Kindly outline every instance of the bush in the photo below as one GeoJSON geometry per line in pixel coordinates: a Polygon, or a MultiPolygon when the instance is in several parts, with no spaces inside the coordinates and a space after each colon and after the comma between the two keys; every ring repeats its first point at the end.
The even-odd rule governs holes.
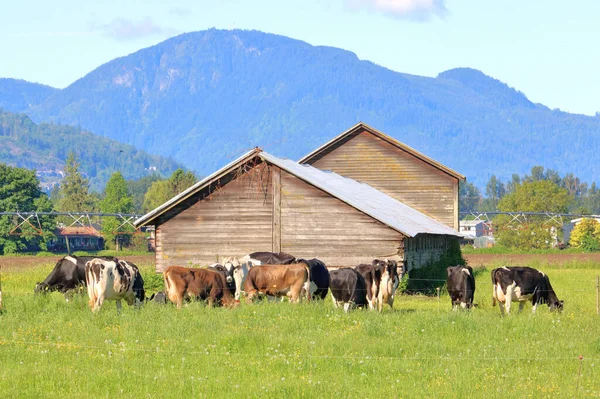
{"type": "Polygon", "coordinates": [[[575,226],[571,233],[570,240],[571,246],[583,249],[587,251],[600,251],[600,223],[596,219],[584,218],[575,226]]]}

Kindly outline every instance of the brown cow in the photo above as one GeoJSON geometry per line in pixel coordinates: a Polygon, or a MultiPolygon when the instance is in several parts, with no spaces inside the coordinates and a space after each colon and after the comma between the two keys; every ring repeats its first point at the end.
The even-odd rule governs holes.
{"type": "Polygon", "coordinates": [[[236,304],[227,286],[226,280],[222,273],[210,269],[202,268],[189,268],[178,266],[170,266],[165,270],[163,274],[165,286],[165,290],[170,301],[176,304],[180,309],[186,297],[196,298],[208,301],[209,306],[217,305],[221,304],[230,307],[236,304]]]}
{"type": "MultiPolygon", "coordinates": [[[[247,301],[249,302],[259,295],[267,295],[279,297],[284,296],[290,297],[290,302],[298,302],[302,293],[309,293],[310,277],[310,271],[309,266],[305,263],[299,263],[288,265],[267,265],[255,266],[250,269],[244,283],[243,290],[247,296],[247,301]]],[[[307,295],[307,300],[310,300],[310,295],[307,295]]]]}

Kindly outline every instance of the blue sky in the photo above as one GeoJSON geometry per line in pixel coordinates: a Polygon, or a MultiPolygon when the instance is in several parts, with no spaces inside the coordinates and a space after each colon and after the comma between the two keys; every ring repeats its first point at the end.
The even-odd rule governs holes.
{"type": "Polygon", "coordinates": [[[225,29],[253,29],[280,34],[318,45],[334,46],[355,52],[358,56],[396,71],[432,77],[445,70],[456,67],[472,67],[498,79],[523,92],[533,101],[569,112],[591,114],[600,111],[600,52],[598,48],[600,36],[600,0],[394,0],[177,0],[169,1],[147,0],[24,0],[3,5],[0,14],[0,77],[20,78],[62,88],[104,63],[152,45],[179,33],[202,30],[213,27],[225,29]]]}

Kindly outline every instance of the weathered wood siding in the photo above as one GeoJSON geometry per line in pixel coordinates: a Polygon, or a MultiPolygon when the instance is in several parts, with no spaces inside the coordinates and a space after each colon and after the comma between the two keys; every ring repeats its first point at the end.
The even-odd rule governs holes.
{"type": "Polygon", "coordinates": [[[367,132],[363,131],[311,164],[316,167],[323,170],[331,170],[339,174],[368,184],[435,219],[458,230],[458,180],[410,154],[367,132]]]}
{"type": "Polygon", "coordinates": [[[451,240],[455,238],[443,235],[426,235],[420,234],[415,237],[410,237],[405,240],[404,257],[408,270],[417,269],[431,264],[440,260],[441,256],[449,249],[451,240]]]}
{"type": "Polygon", "coordinates": [[[273,200],[271,169],[262,165],[233,180],[223,187],[157,227],[156,232],[156,270],[161,271],[170,265],[193,266],[204,266],[215,262],[225,256],[238,256],[259,250],[272,250],[273,200]]]}
{"type": "Polygon", "coordinates": [[[322,260],[329,266],[355,266],[361,263],[369,263],[375,258],[391,257],[398,253],[403,236],[399,233],[337,199],[283,171],[281,175],[281,250],[299,257],[308,258],[316,257],[322,260]]]}

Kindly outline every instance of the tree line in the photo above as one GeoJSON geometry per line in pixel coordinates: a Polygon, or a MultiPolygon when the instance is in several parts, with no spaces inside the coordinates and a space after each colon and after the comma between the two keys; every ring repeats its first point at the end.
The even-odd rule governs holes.
{"type": "MultiPolygon", "coordinates": [[[[590,183],[584,182],[572,173],[561,176],[557,171],[534,165],[529,174],[522,176],[513,173],[511,180],[503,182],[493,174],[485,186],[485,196],[471,183],[461,182],[459,191],[461,211],[472,212],[533,212],[566,213],[588,215],[600,215],[600,190],[595,182],[590,183]]],[[[531,248],[543,249],[562,245],[561,224],[557,221],[550,221],[544,216],[527,216],[525,220],[517,221],[506,215],[499,215],[493,218],[494,235],[500,244],[507,247],[524,249],[531,248]]],[[[600,250],[600,227],[596,230],[595,221],[576,226],[571,245],[593,250],[597,246],[600,250]],[[584,225],[588,230],[580,232],[584,225]]]]}
{"type": "MultiPolygon", "coordinates": [[[[10,166],[0,163],[0,210],[7,212],[19,211],[24,212],[93,212],[130,214],[135,213],[141,214],[150,211],[195,183],[197,179],[193,172],[177,169],[169,178],[164,179],[157,175],[149,175],[137,180],[126,180],[120,171],[114,172],[101,192],[91,191],[89,179],[82,173],[81,164],[74,153],[69,153],[64,167],[65,177],[47,194],[41,189],[39,180],[34,170],[10,166]]],[[[17,216],[0,216],[0,254],[7,254],[25,251],[47,250],[49,241],[55,237],[54,230],[57,224],[73,222],[67,217],[39,216],[41,231],[37,227],[37,219],[34,224],[24,223],[19,229],[14,228],[20,221],[17,216]]],[[[117,217],[107,217],[102,219],[102,232],[107,248],[111,249],[121,244],[134,245],[133,227],[129,226],[120,226],[122,222],[117,217]]]]}

